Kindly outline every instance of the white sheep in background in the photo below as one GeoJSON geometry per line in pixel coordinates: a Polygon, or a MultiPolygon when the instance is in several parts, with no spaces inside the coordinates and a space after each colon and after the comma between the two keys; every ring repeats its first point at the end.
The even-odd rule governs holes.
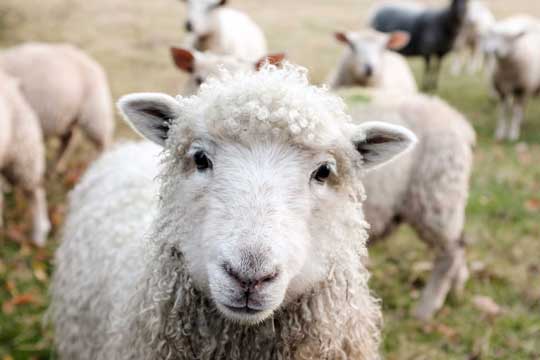
{"type": "Polygon", "coordinates": [[[267,54],[267,44],[263,31],[247,15],[237,10],[232,9],[226,6],[227,0],[182,0],[186,3],[187,11],[186,30],[188,34],[186,46],[201,51],[208,51],[223,55],[229,55],[242,60],[255,61],[267,54]]]}
{"type": "Polygon", "coordinates": [[[372,103],[354,106],[351,110],[354,119],[364,119],[375,118],[404,126],[413,131],[419,140],[414,150],[402,156],[400,160],[374,170],[368,174],[364,180],[367,197],[364,207],[366,219],[370,225],[370,242],[386,236],[401,223],[407,223],[415,229],[418,235],[435,253],[434,268],[413,315],[423,320],[431,318],[443,305],[448,292],[452,287],[458,295],[463,289],[469,273],[466,265],[464,233],[465,212],[469,190],[469,183],[473,160],[472,148],[475,142],[475,132],[464,117],[440,99],[421,95],[410,95],[398,96],[384,91],[371,93],[372,103]]]}
{"type": "Polygon", "coordinates": [[[378,359],[380,308],[368,289],[369,274],[365,266],[367,233],[362,211],[364,193],[360,175],[410,148],[416,137],[405,128],[374,122],[354,125],[344,111],[343,101],[322,89],[309,85],[305,71],[287,64],[280,70],[271,65],[251,74],[236,74],[209,81],[196,96],[174,98],[161,94],[133,94],[119,100],[121,111],[137,131],[162,147],[160,186],[150,180],[158,174],[157,150],[148,149],[147,143],[114,150],[93,165],[72,194],[62,243],[57,253],[52,295],[52,316],[56,326],[56,343],[61,359],[334,359],[339,358],[378,359]]]}
{"type": "Polygon", "coordinates": [[[484,50],[484,41],[490,29],[495,23],[495,18],[493,14],[485,3],[477,0],[468,1],[466,14],[463,25],[454,45],[455,56],[452,67],[452,72],[456,75],[460,73],[468,61],[468,69],[471,74],[479,71],[482,66],[486,65],[488,69],[492,67],[491,62],[484,50]]]}
{"type": "Polygon", "coordinates": [[[495,59],[495,66],[492,77],[493,86],[500,99],[500,113],[495,135],[496,140],[509,140],[513,141],[519,139],[521,124],[523,120],[526,102],[530,97],[538,94],[540,87],[540,32],[540,20],[525,15],[516,16],[500,22],[493,26],[486,37],[485,48],[495,59]]]}
{"type": "MultiPolygon", "coordinates": [[[[18,81],[0,71],[0,172],[9,182],[22,188],[29,199],[33,219],[32,240],[36,245],[41,246],[45,244],[50,227],[47,211],[46,195],[43,186],[45,167],[45,153],[40,125],[36,116],[20,92],[18,81]]],[[[0,181],[0,227],[2,227],[3,191],[1,178],[0,181]]]]}
{"type": "Polygon", "coordinates": [[[66,163],[72,144],[74,128],[79,127],[100,152],[111,144],[114,130],[114,119],[110,92],[106,76],[101,66],[80,50],[70,45],[61,44],[27,43],[0,52],[0,68],[20,81],[23,94],[38,116],[42,127],[43,133],[46,138],[59,137],[61,142],[55,167],[60,171],[65,170],[66,163]]]}
{"type": "Polygon", "coordinates": [[[267,55],[255,62],[252,61],[240,60],[231,56],[215,54],[210,52],[201,52],[183,48],[171,47],[171,54],[175,64],[179,69],[187,73],[189,77],[182,94],[186,95],[195,94],[201,85],[210,78],[215,77],[219,77],[223,69],[229,72],[236,72],[245,71],[250,72],[256,70],[266,63],[277,65],[284,61],[285,55],[281,53],[267,55]]]}
{"type": "Polygon", "coordinates": [[[417,92],[417,85],[409,65],[403,56],[389,50],[390,49],[397,50],[407,45],[409,38],[408,33],[400,32],[386,34],[370,30],[359,32],[351,32],[345,33],[339,32],[335,34],[337,40],[348,46],[337,68],[331,76],[328,82],[330,88],[335,89],[340,87],[355,86],[371,87],[390,90],[403,93],[412,93],[417,92]]]}

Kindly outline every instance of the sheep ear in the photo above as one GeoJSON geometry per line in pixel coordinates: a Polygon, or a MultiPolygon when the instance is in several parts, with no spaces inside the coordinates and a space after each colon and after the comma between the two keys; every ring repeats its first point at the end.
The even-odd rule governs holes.
{"type": "Polygon", "coordinates": [[[399,50],[407,46],[410,40],[410,35],[408,32],[398,31],[390,34],[389,33],[388,39],[386,44],[386,48],[392,50],[399,50]]]}
{"type": "Polygon", "coordinates": [[[285,54],[283,53],[277,53],[275,54],[270,54],[263,57],[255,63],[255,70],[258,71],[266,64],[276,65],[276,66],[281,64],[285,58],[285,54]]]}
{"type": "Polygon", "coordinates": [[[347,34],[344,32],[337,32],[333,34],[335,35],[334,36],[338,41],[347,45],[351,45],[351,43],[349,39],[347,34]]]}
{"type": "Polygon", "coordinates": [[[118,101],[118,107],[124,118],[137,133],[158,145],[163,146],[167,137],[169,128],[173,120],[179,117],[180,113],[180,104],[171,96],[159,93],[137,93],[124,96],[118,101]]]}
{"type": "Polygon", "coordinates": [[[182,48],[171,47],[171,54],[174,62],[177,67],[182,70],[188,73],[193,73],[195,68],[195,55],[189,50],[182,48]]]}
{"type": "Polygon", "coordinates": [[[417,141],[416,135],[404,127],[381,122],[367,122],[358,126],[358,128],[353,137],[353,142],[356,148],[363,158],[364,162],[364,167],[369,170],[373,169],[389,161],[412,148],[417,141]]]}

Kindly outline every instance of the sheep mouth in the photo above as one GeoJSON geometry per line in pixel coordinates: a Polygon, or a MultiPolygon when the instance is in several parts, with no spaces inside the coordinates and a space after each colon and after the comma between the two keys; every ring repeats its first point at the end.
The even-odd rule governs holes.
{"type": "Polygon", "coordinates": [[[223,304],[224,307],[230,311],[237,314],[252,315],[261,313],[264,310],[252,308],[247,305],[246,306],[238,307],[223,304]]]}

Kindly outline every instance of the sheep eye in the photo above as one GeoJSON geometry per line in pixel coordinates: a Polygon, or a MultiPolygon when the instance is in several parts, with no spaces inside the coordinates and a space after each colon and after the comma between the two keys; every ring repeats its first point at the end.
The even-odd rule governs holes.
{"type": "Polygon", "coordinates": [[[331,169],[329,164],[325,163],[320,166],[317,170],[313,172],[312,176],[312,180],[313,179],[321,183],[325,182],[325,180],[329,177],[331,173],[331,169]]]}
{"type": "Polygon", "coordinates": [[[202,78],[200,77],[196,77],[195,80],[195,84],[196,82],[197,86],[199,86],[204,82],[202,78]]]}
{"type": "Polygon", "coordinates": [[[196,166],[199,171],[204,171],[212,168],[212,164],[211,162],[203,151],[197,151],[193,156],[194,161],[196,166]]]}

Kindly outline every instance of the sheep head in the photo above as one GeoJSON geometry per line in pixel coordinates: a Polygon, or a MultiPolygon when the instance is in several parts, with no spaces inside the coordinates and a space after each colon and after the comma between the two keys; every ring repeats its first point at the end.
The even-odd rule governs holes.
{"type": "Polygon", "coordinates": [[[304,294],[327,278],[333,267],[345,258],[364,256],[366,235],[361,205],[364,196],[360,178],[361,174],[395,157],[412,146],[416,137],[404,128],[376,122],[354,125],[346,114],[342,100],[322,89],[309,85],[304,70],[291,66],[280,69],[266,65],[259,73],[235,74],[203,84],[198,96],[173,98],[162,94],[135,94],[122,97],[119,108],[133,128],[143,136],[165,148],[165,169],[162,178],[160,216],[163,220],[159,227],[158,241],[167,243],[184,255],[187,270],[195,285],[211,299],[222,315],[231,320],[249,324],[257,323],[269,317],[282,306],[304,294]]]}
{"type": "Polygon", "coordinates": [[[171,47],[171,54],[173,61],[178,69],[190,75],[185,90],[185,94],[187,95],[196,93],[200,86],[211,77],[219,77],[224,69],[228,72],[249,72],[257,70],[264,64],[269,63],[269,64],[278,65],[283,61],[285,56],[283,53],[269,54],[254,62],[238,59],[232,56],[217,54],[209,52],[202,52],[185,48],[171,47]]]}
{"type": "Polygon", "coordinates": [[[388,49],[393,50],[398,50],[404,47],[409,43],[410,37],[408,33],[399,31],[387,34],[371,30],[367,30],[362,32],[336,32],[335,36],[338,41],[348,46],[354,60],[352,65],[354,73],[359,80],[368,81],[382,72],[384,52],[388,49]]]}

